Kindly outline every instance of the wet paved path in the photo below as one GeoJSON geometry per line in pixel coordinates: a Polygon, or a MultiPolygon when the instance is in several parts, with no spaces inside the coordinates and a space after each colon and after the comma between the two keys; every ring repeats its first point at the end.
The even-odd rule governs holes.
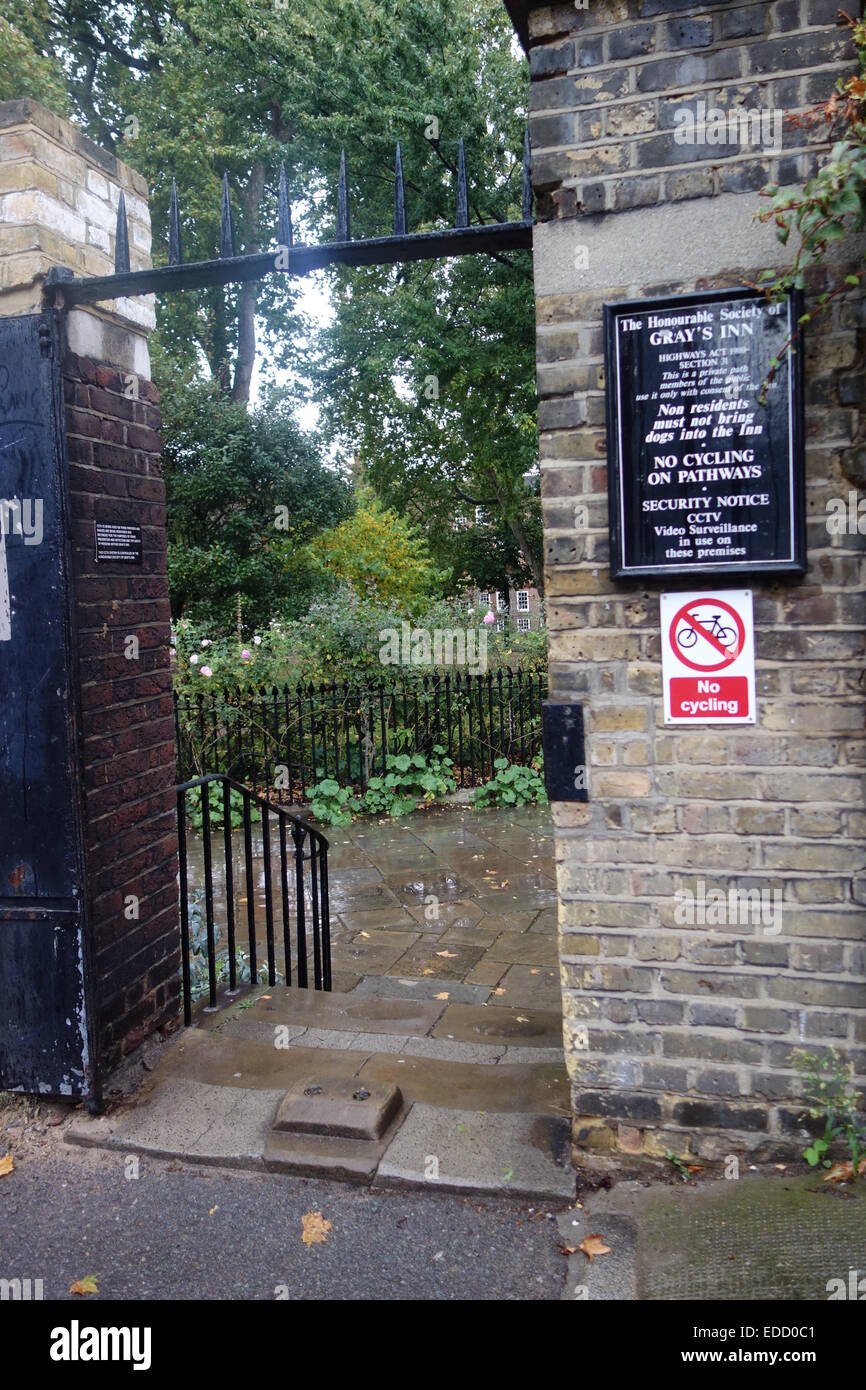
{"type": "Polygon", "coordinates": [[[329,873],[331,892],[334,988],[350,991],[365,977],[385,977],[390,982],[410,981],[414,992],[426,980],[474,987],[470,993],[452,989],[452,997],[474,1002],[559,1010],[560,996],[557,959],[553,832],[547,808],[529,807],[513,811],[436,808],[392,821],[360,821],[350,827],[330,829],[329,873]]]}

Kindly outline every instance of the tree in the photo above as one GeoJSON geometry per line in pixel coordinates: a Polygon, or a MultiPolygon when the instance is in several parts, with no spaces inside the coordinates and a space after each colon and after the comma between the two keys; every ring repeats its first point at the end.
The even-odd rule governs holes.
{"type": "MultiPolygon", "coordinates": [[[[124,0],[39,0],[47,17],[28,39],[40,60],[61,54],[72,111],[91,136],[140,169],[150,182],[156,260],[165,259],[171,174],[178,178],[186,259],[208,259],[218,251],[222,175],[229,177],[238,252],[275,248],[278,164],[284,159],[299,229],[308,239],[333,237],[339,150],[346,149],[353,235],[382,235],[392,227],[394,146],[401,141],[411,229],[454,225],[458,138],[465,137],[472,221],[503,221],[520,213],[522,152],[528,77],[501,0],[124,0]]],[[[453,523],[458,512],[481,504],[491,512],[492,527],[473,536],[481,573],[497,566],[502,548],[522,552],[537,588],[542,586],[538,500],[523,482],[536,460],[531,257],[517,254],[331,273],[337,317],[333,330],[319,335],[316,386],[332,441],[362,457],[382,498],[430,527],[436,557],[458,576],[465,566],[453,523]]],[[[211,377],[238,402],[248,402],[257,352],[265,342],[270,370],[291,372],[298,394],[310,377],[304,326],[294,312],[292,282],[277,274],[260,283],[159,298],[157,368],[161,384],[197,376],[206,361],[211,377]]]]}
{"type": "Polygon", "coordinates": [[[351,509],[351,491],[341,475],[323,464],[308,436],[304,436],[284,405],[274,401],[267,409],[252,412],[224,398],[212,385],[198,385],[167,393],[163,401],[166,443],[163,456],[168,506],[168,567],[173,615],[214,622],[217,628],[234,629],[239,597],[246,626],[264,626],[274,614],[297,617],[323,587],[324,579],[307,564],[305,546],[321,531],[339,522],[351,509]]]}
{"type": "Polygon", "coordinates": [[[310,555],[319,570],[336,580],[348,583],[360,597],[380,603],[402,603],[410,609],[433,596],[443,577],[431,562],[424,539],[396,512],[385,508],[368,492],[362,492],[356,512],[334,528],[319,535],[310,545],[310,555]]]}

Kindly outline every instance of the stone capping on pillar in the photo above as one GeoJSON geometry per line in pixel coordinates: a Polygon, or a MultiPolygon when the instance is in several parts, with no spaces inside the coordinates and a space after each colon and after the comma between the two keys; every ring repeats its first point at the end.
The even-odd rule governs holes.
{"type": "MultiPolygon", "coordinates": [[[[146,180],[117,157],[96,145],[75,126],[32,99],[0,102],[0,315],[16,315],[40,311],[45,274],[54,266],[65,266],[81,277],[113,274],[116,219],[120,191],[124,193],[128,217],[131,269],[150,268],[151,229],[146,180]]],[[[155,325],[152,295],[114,300],[73,310],[68,317],[68,341],[72,351],[149,377],[146,337],[155,325]]]]}

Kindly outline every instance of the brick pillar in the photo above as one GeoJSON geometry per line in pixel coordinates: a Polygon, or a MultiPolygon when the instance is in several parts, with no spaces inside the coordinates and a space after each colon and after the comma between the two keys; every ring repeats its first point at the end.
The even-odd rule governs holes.
{"type": "MultiPolygon", "coordinates": [[[[83,808],[90,953],[97,1047],[104,1075],[152,1032],[174,1025],[179,1010],[179,938],[174,784],[176,780],[171,688],[169,608],[158,392],[149,379],[147,335],[154,324],[152,298],[115,301],[69,312],[63,324],[65,420],[70,504],[73,600],[78,650],[79,764],[83,808]],[[96,561],[94,522],[142,526],[142,565],[96,561]]],[[[150,227],[145,180],[67,123],[30,100],[0,104],[0,158],[4,175],[0,197],[0,314],[38,312],[44,276],[52,265],[68,266],[76,274],[111,274],[117,201],[122,189],[128,210],[132,269],[149,267],[150,227]]]]}
{"type": "MultiPolygon", "coordinates": [[[[801,1084],[791,1063],[792,1049],[839,1047],[866,1078],[866,983],[863,776],[864,535],[829,533],[827,502],[863,496],[866,468],[863,404],[866,373],[863,296],[848,297],[810,325],[805,356],[808,571],[803,579],[754,577],[759,711],[756,727],[666,728],[662,719],[658,588],[701,588],[697,575],[656,585],[610,579],[601,306],[611,301],[741,285],[790,255],[754,217],[764,183],[800,184],[826,153],[823,129],[788,123],[782,150],[676,144],[675,113],[696,104],[801,112],[831,94],[839,71],[855,72],[853,42],[836,24],[837,0],[706,4],[698,17],[680,0],[592,0],[588,7],[508,0],[529,35],[532,163],[540,223],[535,232],[538,375],[552,698],[584,703],[590,801],[555,804],[566,1052],[572,1082],[576,1154],[692,1152],[710,1159],[745,1150],[761,1158],[787,1157],[803,1148],[801,1084]],[[677,889],[699,894],[701,885],[781,893],[782,932],[769,936],[750,926],[677,919],[677,889]]],[[[808,276],[807,308],[863,263],[863,242],[834,244],[829,266],[808,276]]]]}

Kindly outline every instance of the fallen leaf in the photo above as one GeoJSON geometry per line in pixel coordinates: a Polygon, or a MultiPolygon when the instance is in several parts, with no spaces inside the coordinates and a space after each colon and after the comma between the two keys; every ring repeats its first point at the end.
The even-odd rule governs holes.
{"type": "Polygon", "coordinates": [[[691,1173],[695,1173],[699,1172],[704,1171],[704,1165],[693,1164],[687,1166],[687,1172],[691,1173]]]}
{"type": "Polygon", "coordinates": [[[498,987],[494,989],[493,988],[492,993],[497,996],[501,996],[505,994],[505,989],[501,987],[498,987]]]}
{"type": "Polygon", "coordinates": [[[271,995],[263,995],[259,996],[260,1000],[269,1000],[273,999],[271,995]]]}
{"type": "Polygon", "coordinates": [[[421,974],[425,976],[430,976],[434,974],[434,971],[431,969],[424,969],[421,974]]]}
{"type": "Polygon", "coordinates": [[[557,1243],[557,1248],[561,1254],[570,1256],[576,1253],[580,1247],[571,1245],[565,1245],[557,1243]]]}
{"type": "Polygon", "coordinates": [[[530,1021],[526,1016],[519,1015],[515,1017],[517,1022],[527,1023],[530,1021]]]}
{"type": "Polygon", "coordinates": [[[0,1177],[10,1174],[14,1169],[14,1162],[12,1154],[8,1154],[0,1159],[0,1177]]]}
{"type": "Polygon", "coordinates": [[[596,1233],[587,1235],[578,1247],[589,1259],[591,1264],[595,1257],[612,1252],[610,1247],[606,1246],[602,1235],[596,1233]]]}
{"type": "Polygon", "coordinates": [[[540,973],[538,968],[533,968],[530,970],[530,974],[535,975],[539,973],[540,973]]]}
{"type": "Polygon", "coordinates": [[[786,1171],[787,1165],[783,1164],[776,1164],[774,1166],[776,1170],[782,1172],[786,1171]]]}
{"type": "Polygon", "coordinates": [[[324,1219],[320,1211],[306,1213],[302,1218],[302,1242],[308,1247],[314,1244],[327,1242],[328,1234],[332,1229],[332,1223],[328,1220],[324,1219]]]}
{"type": "Polygon", "coordinates": [[[218,1205],[216,1205],[210,1209],[208,1214],[211,1216],[219,1209],[218,1205]]]}
{"type": "Polygon", "coordinates": [[[457,953],[452,953],[447,950],[443,950],[435,953],[438,957],[449,959],[457,958],[457,953]]]}
{"type": "Polygon", "coordinates": [[[448,992],[440,992],[433,997],[437,1000],[446,1000],[450,997],[448,992]]]}
{"type": "MultiPolygon", "coordinates": [[[[853,1162],[849,1160],[833,1166],[824,1177],[822,1181],[837,1183],[854,1180],[853,1162]]],[[[866,1174],[866,1156],[858,1164],[858,1174],[866,1174]]]]}
{"type": "Polygon", "coordinates": [[[365,931],[361,931],[359,936],[365,937],[363,938],[369,939],[369,935],[370,934],[365,931]]]}
{"type": "Polygon", "coordinates": [[[97,1282],[97,1276],[93,1275],[89,1275],[82,1279],[74,1282],[69,1287],[69,1293],[83,1296],[89,1294],[97,1294],[99,1290],[97,1282]]]}

